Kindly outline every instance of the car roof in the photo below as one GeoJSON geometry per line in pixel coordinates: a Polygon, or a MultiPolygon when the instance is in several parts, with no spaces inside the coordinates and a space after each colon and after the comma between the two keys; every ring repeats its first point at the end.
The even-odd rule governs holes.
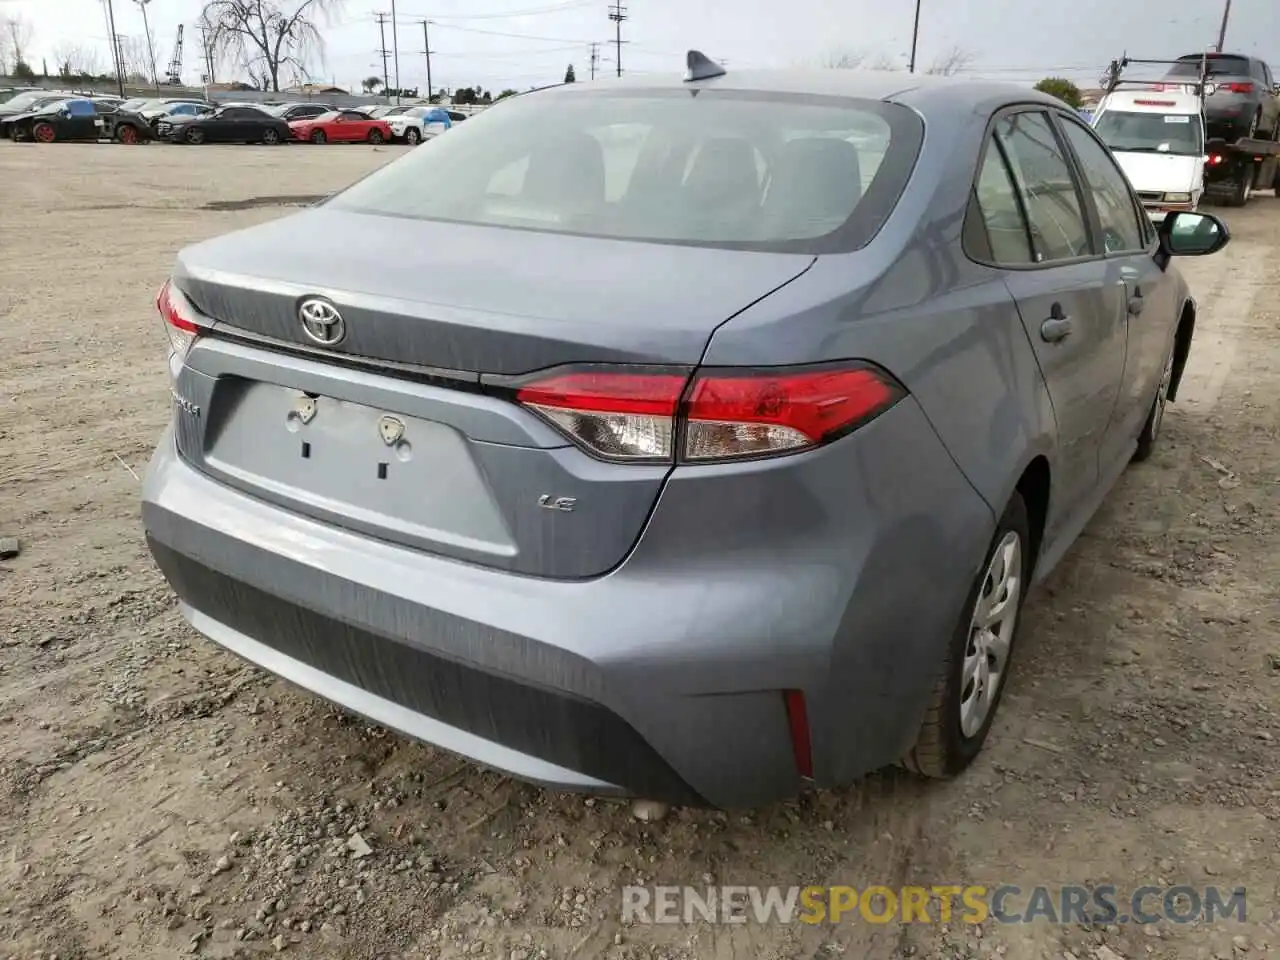
{"type": "Polygon", "coordinates": [[[857,98],[902,104],[926,114],[933,111],[955,109],[998,101],[1040,103],[1066,109],[1062,101],[1030,88],[1011,83],[968,78],[944,77],[888,71],[824,69],[820,70],[730,70],[724,76],[687,83],[677,71],[665,78],[654,75],[557,85],[532,94],[573,95],[612,88],[636,90],[649,89],[657,90],[709,88],[746,92],[800,96],[857,98]]]}
{"type": "Polygon", "coordinates": [[[1132,112],[1165,114],[1176,113],[1199,114],[1202,109],[1200,97],[1184,91],[1128,90],[1114,92],[1104,97],[1099,103],[1097,109],[1100,112],[1107,109],[1124,109],[1132,112]]]}

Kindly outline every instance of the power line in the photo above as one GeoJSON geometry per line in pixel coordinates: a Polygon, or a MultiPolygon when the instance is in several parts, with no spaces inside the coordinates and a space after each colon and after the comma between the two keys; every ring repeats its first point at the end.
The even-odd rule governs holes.
{"type": "Polygon", "coordinates": [[[455,15],[447,15],[437,18],[451,20],[477,20],[506,19],[530,16],[552,14],[594,5],[598,0],[570,0],[570,2],[550,5],[522,10],[498,13],[455,15]]]}
{"type": "Polygon", "coordinates": [[[571,43],[581,46],[590,42],[578,38],[550,37],[489,30],[481,28],[467,27],[452,24],[440,23],[433,17],[431,22],[439,28],[477,34],[542,42],[571,43]]]}
{"type": "Polygon", "coordinates": [[[621,48],[623,42],[622,37],[622,23],[629,18],[626,12],[626,7],[620,0],[609,7],[608,19],[615,23],[616,34],[615,39],[617,76],[621,78],[623,69],[622,65],[621,48]]]}

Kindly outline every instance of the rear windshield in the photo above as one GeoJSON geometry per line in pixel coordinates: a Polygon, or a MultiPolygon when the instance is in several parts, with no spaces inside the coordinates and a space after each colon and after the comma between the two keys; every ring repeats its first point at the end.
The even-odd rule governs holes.
{"type": "MultiPolygon", "coordinates": [[[[1208,77],[1222,76],[1247,77],[1251,72],[1249,58],[1232,56],[1211,56],[1206,59],[1208,77]]],[[[1201,59],[1197,56],[1193,58],[1180,58],[1179,62],[1170,72],[1170,76],[1198,77],[1200,73],[1201,59]]]]}
{"type": "Polygon", "coordinates": [[[1194,156],[1203,154],[1204,148],[1199,117],[1186,114],[1157,114],[1107,110],[1098,117],[1094,129],[1113,151],[1166,153],[1175,155],[1194,156]]]}
{"type": "Polygon", "coordinates": [[[909,177],[923,137],[922,121],[907,108],[875,101],[702,90],[694,97],[687,90],[537,94],[504,103],[378,171],[329,201],[333,207],[359,212],[631,240],[812,253],[858,248],[870,240],[887,218],[909,177]]]}

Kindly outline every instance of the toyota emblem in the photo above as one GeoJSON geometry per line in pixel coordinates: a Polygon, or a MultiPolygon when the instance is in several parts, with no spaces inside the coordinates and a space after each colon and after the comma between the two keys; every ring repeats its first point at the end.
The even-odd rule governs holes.
{"type": "Polygon", "coordinates": [[[335,306],[326,300],[315,298],[307,298],[299,304],[298,313],[300,322],[304,332],[312,341],[324,346],[332,346],[342,341],[346,332],[344,320],[335,306]]]}

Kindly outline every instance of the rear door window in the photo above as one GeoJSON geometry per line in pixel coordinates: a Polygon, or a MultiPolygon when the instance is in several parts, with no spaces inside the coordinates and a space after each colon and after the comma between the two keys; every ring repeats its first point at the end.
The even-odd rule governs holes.
{"type": "Polygon", "coordinates": [[[1092,255],[1093,249],[1078,185],[1046,114],[1040,111],[1021,111],[1004,115],[995,122],[995,136],[1008,160],[1013,178],[1024,205],[1032,236],[1034,262],[1061,261],[1092,255]]]}
{"type": "MultiPolygon", "coordinates": [[[[1027,225],[1017,192],[998,144],[993,140],[988,142],[968,216],[978,219],[983,229],[985,250],[976,249],[966,240],[968,255],[979,260],[988,260],[1001,265],[1027,266],[1033,262],[1027,225]]],[[[976,229],[976,225],[966,224],[969,229],[976,229]]]]}

